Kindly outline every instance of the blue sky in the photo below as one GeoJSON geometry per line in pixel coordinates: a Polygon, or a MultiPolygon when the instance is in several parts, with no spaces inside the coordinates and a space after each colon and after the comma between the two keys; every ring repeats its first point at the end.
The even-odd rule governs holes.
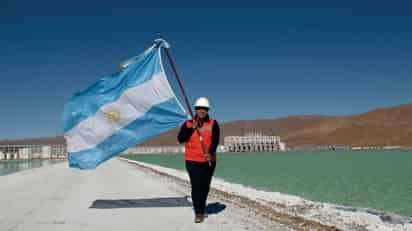
{"type": "Polygon", "coordinates": [[[160,34],[172,44],[171,51],[191,101],[200,96],[207,96],[211,99],[213,107],[211,114],[221,122],[243,119],[272,118],[298,114],[346,115],[362,112],[376,108],[412,103],[412,4],[407,1],[345,1],[341,4],[334,1],[286,1],[289,3],[273,3],[276,1],[239,1],[233,2],[203,1],[14,1],[2,0],[0,7],[0,139],[6,139],[60,135],[62,131],[60,119],[64,103],[72,93],[85,88],[106,74],[116,72],[120,62],[143,51],[160,34]]]}

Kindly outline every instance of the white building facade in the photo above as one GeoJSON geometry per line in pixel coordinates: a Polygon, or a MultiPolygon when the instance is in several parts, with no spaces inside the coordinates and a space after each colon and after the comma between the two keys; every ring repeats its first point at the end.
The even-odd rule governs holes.
{"type": "Polygon", "coordinates": [[[286,147],[285,143],[281,142],[280,136],[265,136],[258,133],[248,134],[244,136],[226,136],[224,139],[224,146],[227,152],[264,152],[281,151],[285,151],[286,147]]]}
{"type": "Polygon", "coordinates": [[[63,158],[66,158],[67,156],[65,145],[61,144],[42,145],[36,144],[11,144],[7,145],[3,144],[0,147],[0,160],[4,160],[35,159],[63,158]]]}

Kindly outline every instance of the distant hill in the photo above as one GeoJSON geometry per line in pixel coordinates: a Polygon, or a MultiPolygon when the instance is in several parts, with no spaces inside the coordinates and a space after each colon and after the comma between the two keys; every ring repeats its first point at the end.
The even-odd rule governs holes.
{"type": "MultiPolygon", "coordinates": [[[[281,136],[281,139],[290,147],[309,145],[321,145],[334,144],[358,146],[386,146],[399,145],[412,147],[412,104],[394,107],[378,109],[365,113],[348,116],[328,116],[314,115],[290,116],[283,118],[273,119],[245,120],[229,122],[221,124],[221,130],[222,138],[231,135],[241,135],[248,131],[262,131],[267,134],[273,134],[281,136]]],[[[174,129],[143,144],[149,146],[158,145],[173,145],[177,144],[176,137],[179,129],[174,129]]]]}
{"type": "Polygon", "coordinates": [[[47,144],[51,145],[56,144],[64,144],[65,142],[63,136],[58,136],[54,137],[49,137],[31,138],[27,139],[11,140],[0,140],[0,145],[20,145],[27,144],[36,145],[47,144]]]}
{"type": "MultiPolygon", "coordinates": [[[[229,122],[221,124],[221,134],[222,138],[229,135],[241,135],[248,131],[261,131],[269,135],[273,134],[281,136],[281,139],[290,147],[309,145],[322,145],[333,144],[359,146],[393,146],[398,145],[412,147],[412,104],[408,104],[395,107],[378,109],[368,112],[360,114],[348,116],[329,116],[313,115],[291,116],[275,119],[245,120],[229,122]]],[[[178,145],[176,138],[179,128],[176,128],[142,144],[145,146],[178,145]]],[[[8,143],[20,144],[27,143],[63,143],[64,139],[60,137],[32,139],[0,141],[0,145],[8,143]]]]}

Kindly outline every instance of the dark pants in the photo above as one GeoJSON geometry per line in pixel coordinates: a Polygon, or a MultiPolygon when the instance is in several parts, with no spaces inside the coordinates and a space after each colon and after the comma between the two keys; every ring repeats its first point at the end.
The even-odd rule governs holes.
{"type": "Polygon", "coordinates": [[[186,161],[186,168],[189,174],[190,179],[192,188],[191,193],[193,205],[196,214],[201,214],[205,213],[206,204],[207,198],[209,191],[212,177],[216,166],[216,162],[212,161],[212,167],[207,162],[203,163],[191,161],[186,161]]]}

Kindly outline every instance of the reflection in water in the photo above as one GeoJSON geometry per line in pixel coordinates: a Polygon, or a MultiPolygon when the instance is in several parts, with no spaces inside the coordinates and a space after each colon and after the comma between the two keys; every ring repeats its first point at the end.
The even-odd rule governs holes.
{"type": "Polygon", "coordinates": [[[12,160],[8,161],[4,161],[0,162],[0,176],[9,174],[24,170],[45,166],[57,163],[64,161],[65,160],[12,160]]]}

